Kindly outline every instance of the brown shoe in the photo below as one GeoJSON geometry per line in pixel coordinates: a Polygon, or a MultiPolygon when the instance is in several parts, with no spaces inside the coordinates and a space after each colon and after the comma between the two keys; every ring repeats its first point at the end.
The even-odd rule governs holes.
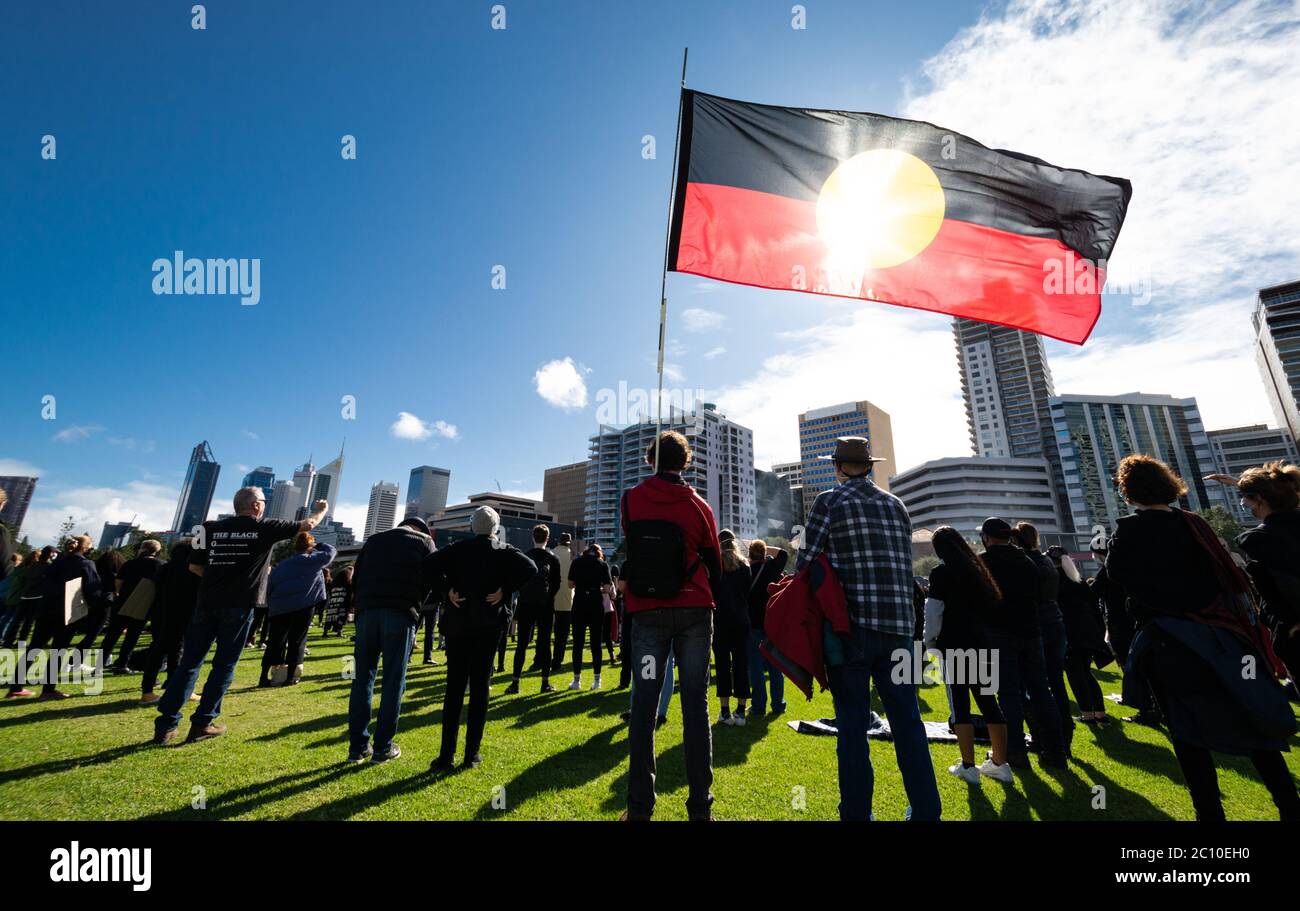
{"type": "Polygon", "coordinates": [[[139,701],[139,705],[144,706],[152,705],[162,700],[160,695],[153,693],[148,693],[142,695],[139,701]]]}
{"type": "Polygon", "coordinates": [[[620,816],[618,821],[623,822],[646,822],[650,821],[650,817],[646,816],[634,816],[630,815],[629,811],[625,810],[620,816]]]}
{"type": "Polygon", "coordinates": [[[176,738],[177,732],[175,727],[159,733],[156,733],[152,741],[153,745],[166,745],[176,738]]]}
{"type": "Polygon", "coordinates": [[[194,742],[202,740],[209,739],[223,735],[227,730],[226,726],[214,723],[210,723],[202,728],[196,726],[192,726],[187,737],[187,742],[194,742]]]}

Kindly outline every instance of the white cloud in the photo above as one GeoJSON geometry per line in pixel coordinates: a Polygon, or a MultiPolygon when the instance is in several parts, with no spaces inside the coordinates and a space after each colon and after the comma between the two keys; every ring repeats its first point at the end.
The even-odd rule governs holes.
{"type": "Polygon", "coordinates": [[[395,422],[391,425],[390,432],[395,438],[410,440],[424,440],[436,435],[448,439],[459,439],[459,432],[457,426],[442,420],[427,422],[409,412],[402,411],[395,422]]]}
{"type": "Polygon", "coordinates": [[[114,446],[143,454],[152,454],[156,448],[156,443],[152,440],[138,440],[134,438],[108,437],[107,441],[114,446]]]}
{"type": "Polygon", "coordinates": [[[849,401],[868,400],[890,414],[897,469],[901,471],[923,461],[945,455],[970,455],[970,449],[951,326],[947,320],[905,309],[868,305],[845,308],[818,325],[787,335],[793,345],[785,352],[765,359],[751,379],[717,392],[719,407],[730,418],[754,430],[755,464],[761,466],[799,458],[797,415],[808,410],[849,401]]]}
{"type": "Polygon", "coordinates": [[[1276,423],[1264,397],[1255,393],[1262,380],[1252,357],[1241,357],[1241,351],[1252,352],[1253,338],[1250,322],[1241,318],[1242,302],[1234,300],[1198,307],[1181,308],[1171,312],[1153,312],[1143,318],[1143,331],[1139,336],[1098,338],[1081,349],[1063,345],[1049,356],[1056,388],[1061,393],[1112,395],[1138,391],[1196,398],[1208,430],[1254,423],[1276,423]]]}
{"type": "MultiPolygon", "coordinates": [[[[149,531],[165,531],[171,526],[179,496],[179,488],[145,481],[131,481],[123,487],[85,487],[56,490],[45,490],[38,486],[22,527],[22,534],[30,537],[33,545],[55,544],[61,524],[69,517],[73,516],[75,533],[88,533],[97,543],[105,522],[124,522],[134,519],[139,527],[149,531]]],[[[229,510],[218,508],[213,512],[229,510]]]]}
{"type": "Polygon", "coordinates": [[[7,458],[0,458],[0,476],[40,477],[44,474],[43,470],[29,463],[19,460],[7,458]]]}
{"type": "Polygon", "coordinates": [[[1084,350],[1053,357],[1058,391],[1083,393],[1113,386],[1127,369],[1137,371],[1118,385],[1174,393],[1173,382],[1186,383],[1178,394],[1198,396],[1220,415],[1229,397],[1240,411],[1265,417],[1265,395],[1248,334],[1253,291],[1300,275],[1300,183],[1292,179],[1300,122],[1294,111],[1295,86],[1300,85],[1299,3],[1251,0],[1235,3],[1189,4],[1180,0],[1131,0],[1099,4],[1075,0],[1011,0],[1002,15],[984,17],[923,65],[924,87],[910,87],[902,113],[966,133],[988,145],[1032,154],[1059,165],[1130,178],[1133,199],[1110,265],[1113,278],[1150,280],[1153,313],[1107,300],[1099,332],[1084,350]],[[1144,356],[1111,364],[1097,352],[1142,352],[1144,356]],[[1191,328],[1184,323],[1197,312],[1214,320],[1191,328]]]}
{"type": "Polygon", "coordinates": [[[537,393],[552,406],[566,410],[578,409],[586,406],[588,399],[588,392],[582,373],[571,357],[549,361],[537,370],[534,376],[534,380],[537,393]]]}
{"type": "Polygon", "coordinates": [[[537,490],[520,490],[506,489],[500,492],[505,495],[540,501],[543,499],[543,491],[539,489],[537,490]]]}
{"type": "MultiPolygon", "coordinates": [[[[355,536],[359,541],[362,537],[364,532],[368,508],[368,502],[352,502],[340,500],[333,508],[333,516],[335,520],[352,529],[355,536]]],[[[401,510],[399,507],[397,520],[400,520],[401,510]]]]}
{"type": "Polygon", "coordinates": [[[702,356],[706,359],[713,359],[723,354],[725,354],[727,349],[723,346],[719,346],[710,350],[702,356]]]}
{"type": "Polygon", "coordinates": [[[86,425],[74,425],[66,428],[54,434],[53,441],[63,443],[72,443],[89,437],[104,430],[103,426],[92,424],[86,425]]]}
{"type": "Polygon", "coordinates": [[[697,308],[690,308],[682,311],[681,318],[685,330],[689,332],[701,332],[721,327],[725,321],[725,316],[720,312],[697,308]]]}
{"type": "Polygon", "coordinates": [[[260,436],[256,433],[249,430],[245,429],[240,432],[248,438],[254,440],[260,440],[260,436]]]}

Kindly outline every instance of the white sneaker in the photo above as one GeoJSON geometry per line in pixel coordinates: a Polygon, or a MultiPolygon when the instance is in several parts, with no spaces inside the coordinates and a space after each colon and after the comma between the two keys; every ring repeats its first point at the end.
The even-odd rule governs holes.
{"type": "Polygon", "coordinates": [[[572,681],[568,688],[568,689],[572,691],[576,691],[581,689],[580,678],[575,676],[572,681]]]}
{"type": "Polygon", "coordinates": [[[1014,774],[1012,769],[1009,764],[1005,763],[999,765],[993,762],[991,758],[985,760],[978,768],[978,773],[1004,783],[1011,783],[1014,779],[1014,774]]]}
{"type": "Polygon", "coordinates": [[[970,784],[978,785],[980,783],[981,769],[973,766],[968,768],[964,767],[959,761],[958,763],[948,768],[949,773],[958,778],[970,784]]]}
{"type": "Polygon", "coordinates": [[[591,687],[592,690],[597,690],[601,689],[601,679],[600,675],[596,675],[593,680],[591,687]]]}
{"type": "Polygon", "coordinates": [[[732,720],[731,722],[733,726],[745,726],[746,722],[745,714],[741,711],[737,711],[732,714],[732,720]]]}

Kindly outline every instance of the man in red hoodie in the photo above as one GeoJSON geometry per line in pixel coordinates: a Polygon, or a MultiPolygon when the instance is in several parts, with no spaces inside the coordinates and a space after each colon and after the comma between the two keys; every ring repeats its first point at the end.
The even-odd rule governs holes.
{"type": "MultiPolygon", "coordinates": [[[[721,577],[721,561],[716,522],[710,506],[681,477],[692,457],[688,442],[679,432],[665,431],[658,437],[658,464],[656,473],[623,495],[621,518],[628,554],[618,586],[624,591],[631,646],[632,673],[640,675],[633,694],[629,733],[630,760],[626,820],[648,820],[653,814],[655,770],[654,736],[656,715],[670,647],[674,653],[681,693],[684,749],[689,790],[687,809],[691,820],[711,820],[712,780],[711,734],[708,713],[708,671],[713,628],[713,583],[721,577]]],[[[649,444],[645,461],[656,468],[656,444],[649,444]]]]}

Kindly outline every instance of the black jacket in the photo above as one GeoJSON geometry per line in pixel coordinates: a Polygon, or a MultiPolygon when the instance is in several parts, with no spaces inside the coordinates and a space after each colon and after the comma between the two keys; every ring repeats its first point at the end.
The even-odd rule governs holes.
{"type": "Polygon", "coordinates": [[[1106,567],[1109,577],[1123,587],[1128,596],[1128,606],[1139,628],[1157,614],[1177,614],[1198,612],[1219,595],[1219,584],[1206,553],[1193,536],[1185,520],[1176,510],[1144,509],[1120,519],[1111,538],[1106,567]]]}
{"type": "Polygon", "coordinates": [[[526,556],[533,561],[538,573],[545,573],[546,581],[546,593],[543,600],[538,603],[526,603],[522,593],[520,599],[520,608],[535,609],[544,611],[553,609],[555,597],[565,582],[561,577],[561,569],[559,561],[552,551],[544,547],[536,546],[526,552],[526,556]]]}
{"type": "Polygon", "coordinates": [[[447,548],[432,554],[425,560],[425,570],[432,586],[448,591],[454,590],[462,600],[459,606],[448,601],[442,613],[441,626],[444,633],[449,636],[499,629],[508,620],[511,595],[519,590],[537,571],[536,565],[522,552],[510,545],[494,546],[494,539],[484,535],[458,541],[447,548]],[[498,590],[502,591],[503,597],[498,605],[487,604],[486,597],[498,590]]]}
{"type": "Polygon", "coordinates": [[[0,580],[2,580],[7,576],[11,569],[12,554],[14,553],[12,538],[7,526],[0,525],[0,580]]]}
{"type": "Polygon", "coordinates": [[[432,538],[407,526],[399,526],[390,530],[370,535],[365,541],[363,548],[354,565],[353,585],[354,609],[357,614],[367,610],[386,609],[404,610],[409,613],[413,623],[418,620],[420,607],[435,583],[428,567],[428,559],[437,552],[432,538]]]}
{"type": "Polygon", "coordinates": [[[997,606],[984,617],[985,629],[1002,631],[1032,638],[1040,635],[1037,617],[1037,607],[1040,595],[1041,583],[1037,567],[1021,549],[1010,544],[990,546],[981,556],[1002,593],[1002,598],[997,606]]]}
{"type": "Polygon", "coordinates": [[[769,584],[780,580],[789,557],[789,552],[783,549],[776,557],[768,557],[760,564],[751,563],[750,568],[751,579],[747,597],[750,628],[760,631],[764,629],[766,608],[770,595],[768,589],[769,584]]]}
{"type": "Polygon", "coordinates": [[[1039,550],[1025,551],[1025,553],[1034,564],[1039,577],[1037,619],[1040,626],[1062,621],[1062,615],[1058,600],[1060,575],[1057,568],[1051,558],[1039,550]]]}
{"type": "Polygon", "coordinates": [[[1072,581],[1060,572],[1058,600],[1065,627],[1067,640],[1067,651],[1072,654],[1087,655],[1100,669],[1115,660],[1105,640],[1105,623],[1097,592],[1084,583],[1072,581]]]}
{"type": "Polygon", "coordinates": [[[1260,525],[1241,534],[1237,539],[1239,545],[1249,558],[1247,569],[1262,599],[1264,611],[1269,621],[1276,627],[1287,628],[1300,621],[1300,510],[1269,514],[1260,525]]]}
{"type": "Polygon", "coordinates": [[[186,629],[191,621],[196,604],[198,591],[201,579],[189,570],[190,548],[177,544],[155,579],[157,590],[154,610],[150,613],[155,623],[161,622],[166,629],[179,631],[186,629]]]}

